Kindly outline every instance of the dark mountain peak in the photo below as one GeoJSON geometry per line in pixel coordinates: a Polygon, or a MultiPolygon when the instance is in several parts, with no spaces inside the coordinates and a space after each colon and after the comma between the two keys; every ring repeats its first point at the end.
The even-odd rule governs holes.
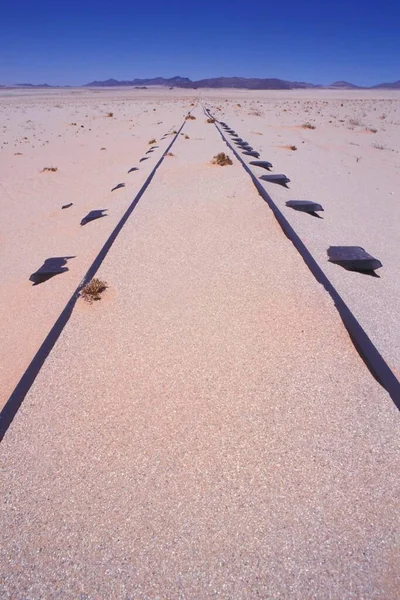
{"type": "Polygon", "coordinates": [[[343,89],[362,89],[361,87],[345,81],[337,81],[328,86],[328,87],[332,88],[343,89]]]}

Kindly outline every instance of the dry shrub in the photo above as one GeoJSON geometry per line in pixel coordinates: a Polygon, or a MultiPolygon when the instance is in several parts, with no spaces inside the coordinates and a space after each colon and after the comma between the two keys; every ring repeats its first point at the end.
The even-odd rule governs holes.
{"type": "Polygon", "coordinates": [[[82,290],[81,295],[84,300],[90,303],[97,301],[101,299],[101,293],[107,289],[107,283],[97,278],[93,278],[90,282],[86,284],[82,290]]]}
{"type": "Polygon", "coordinates": [[[222,152],[213,157],[212,164],[216,164],[220,166],[233,165],[232,161],[229,156],[222,152]]]}

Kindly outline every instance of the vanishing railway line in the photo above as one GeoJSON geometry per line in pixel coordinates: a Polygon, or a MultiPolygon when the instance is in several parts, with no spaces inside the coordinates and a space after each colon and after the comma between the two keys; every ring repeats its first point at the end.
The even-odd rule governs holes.
{"type": "MultiPolygon", "coordinates": [[[[372,374],[388,393],[397,406],[400,407],[400,383],[341,296],[271,197],[249,164],[245,161],[244,156],[254,159],[259,158],[258,154],[225,123],[218,122],[209,109],[203,108],[205,116],[211,119],[215,119],[214,124],[220,136],[243,167],[260,195],[272,211],[282,230],[295,247],[315,278],[325,289],[332,299],[347,330],[358,352],[372,374]]],[[[10,396],[0,415],[0,439],[2,439],[42,367],[70,318],[83,287],[95,276],[122,229],[140,200],[152,182],[165,157],[181,134],[186,122],[184,118],[180,127],[150,172],[145,181],[98,253],[38,350],[10,396]]],[[[270,166],[264,160],[264,166],[270,166]]]]}
{"type": "MultiPolygon", "coordinates": [[[[250,177],[259,194],[270,208],[284,233],[292,243],[317,281],[322,285],[330,296],[355,347],[373,376],[386,390],[396,405],[400,410],[400,383],[390,368],[335,287],[313,257],[309,250],[273,200],[257,176],[249,166],[253,164],[257,166],[254,161],[248,165],[242,156],[243,155],[259,158],[259,154],[255,151],[245,142],[224,122],[219,122],[209,109],[203,107],[204,113],[207,117],[214,119],[214,124],[222,138],[250,177]],[[234,147],[234,141],[240,139],[239,146],[234,147]],[[241,153],[237,150],[241,147],[241,153]]],[[[277,174],[283,184],[289,180],[277,174]]],[[[264,168],[268,168],[272,167],[271,163],[264,162],[264,168]]]]}

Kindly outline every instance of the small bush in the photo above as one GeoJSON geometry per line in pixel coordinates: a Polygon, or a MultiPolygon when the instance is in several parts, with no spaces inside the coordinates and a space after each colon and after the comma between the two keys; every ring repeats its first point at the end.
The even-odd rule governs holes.
{"type": "Polygon", "coordinates": [[[232,161],[229,156],[222,152],[213,157],[212,164],[216,164],[220,166],[233,165],[232,161]]]}
{"type": "Polygon", "coordinates": [[[150,146],[151,145],[156,143],[156,139],[152,138],[154,139],[152,139],[148,142],[150,146]]]}
{"type": "Polygon", "coordinates": [[[307,122],[302,125],[302,128],[307,129],[313,130],[316,129],[316,126],[310,123],[311,122],[307,122]]]}
{"type": "Polygon", "coordinates": [[[41,172],[56,172],[58,171],[58,167],[44,167],[41,172]]]}
{"type": "Polygon", "coordinates": [[[81,295],[84,300],[90,303],[97,301],[101,299],[101,293],[107,289],[107,283],[97,278],[93,278],[90,282],[86,284],[82,290],[81,295]]]}

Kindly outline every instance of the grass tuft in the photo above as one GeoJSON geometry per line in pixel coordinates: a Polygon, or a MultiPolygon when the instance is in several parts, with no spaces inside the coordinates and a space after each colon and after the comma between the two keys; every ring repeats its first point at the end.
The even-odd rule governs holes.
{"type": "Polygon", "coordinates": [[[229,156],[222,152],[213,157],[212,164],[216,164],[220,166],[233,165],[232,161],[229,156]]]}
{"type": "Polygon", "coordinates": [[[81,295],[84,300],[90,303],[97,301],[101,299],[101,293],[107,289],[107,283],[97,278],[93,278],[90,282],[86,284],[82,290],[81,295]]]}

